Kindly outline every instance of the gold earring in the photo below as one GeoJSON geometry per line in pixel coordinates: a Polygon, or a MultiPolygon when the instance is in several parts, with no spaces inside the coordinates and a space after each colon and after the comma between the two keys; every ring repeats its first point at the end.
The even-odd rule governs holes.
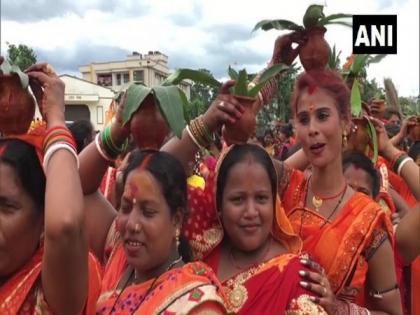
{"type": "Polygon", "coordinates": [[[175,238],[176,244],[176,248],[179,248],[180,244],[180,231],[178,228],[176,231],[175,238]]]}
{"type": "Polygon", "coordinates": [[[348,131],[344,130],[343,135],[343,147],[346,148],[348,143],[347,132],[348,131]]]}

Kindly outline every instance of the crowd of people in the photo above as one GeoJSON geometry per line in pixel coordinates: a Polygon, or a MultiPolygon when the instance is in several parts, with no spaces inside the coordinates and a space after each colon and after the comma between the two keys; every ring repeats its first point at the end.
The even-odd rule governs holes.
{"type": "MultiPolygon", "coordinates": [[[[64,82],[44,64],[37,64],[25,70],[30,80],[43,88],[34,93],[45,124],[34,125],[25,135],[5,135],[0,142],[0,314],[339,314],[419,314],[420,278],[419,256],[420,252],[420,151],[418,118],[404,119],[399,112],[387,111],[375,102],[365,107],[366,117],[375,128],[379,159],[373,160],[372,141],[361,148],[358,134],[362,129],[354,124],[350,112],[350,91],[340,74],[326,68],[303,72],[296,80],[290,105],[294,123],[284,122],[268,127],[262,138],[252,138],[246,143],[226,143],[219,133],[223,126],[238,121],[244,111],[243,106],[230,91],[231,82],[226,82],[206,112],[190,121],[180,137],[170,137],[159,150],[135,147],[131,142],[130,128],[123,121],[125,98],[121,98],[114,119],[103,131],[96,133],[89,122],[77,122],[67,128],[64,116],[64,82]]],[[[297,55],[290,34],[276,40],[271,64],[282,63],[291,64],[297,55]]],[[[269,82],[256,100],[260,107],[271,99],[280,76],[269,82]]]]}

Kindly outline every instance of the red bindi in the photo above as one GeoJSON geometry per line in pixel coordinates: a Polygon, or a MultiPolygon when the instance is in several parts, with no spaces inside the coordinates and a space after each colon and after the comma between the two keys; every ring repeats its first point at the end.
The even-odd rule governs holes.
{"type": "Polygon", "coordinates": [[[311,95],[316,91],[316,86],[314,85],[309,85],[308,88],[308,94],[311,95]]]}

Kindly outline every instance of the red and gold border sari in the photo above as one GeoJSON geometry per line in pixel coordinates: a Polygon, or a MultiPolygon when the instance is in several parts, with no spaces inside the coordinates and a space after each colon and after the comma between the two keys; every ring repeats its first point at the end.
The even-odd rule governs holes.
{"type": "MultiPolygon", "coordinates": [[[[322,308],[311,301],[309,297],[313,295],[299,285],[300,277],[298,272],[304,268],[299,261],[299,256],[292,254],[284,254],[252,267],[245,271],[241,272],[230,278],[222,283],[229,302],[228,307],[231,312],[237,314],[326,314],[322,308]]],[[[217,272],[220,259],[220,247],[218,247],[206,257],[205,262],[217,272]]]]}
{"type": "MultiPolygon", "coordinates": [[[[271,233],[274,239],[288,249],[289,253],[278,256],[250,268],[232,277],[224,282],[223,286],[227,299],[228,310],[236,314],[326,314],[322,308],[312,302],[309,297],[313,295],[299,285],[300,277],[298,271],[305,268],[298,260],[302,244],[300,238],[295,235],[292,226],[287,218],[279,198],[277,198],[274,210],[274,220],[271,233]]],[[[183,227],[183,232],[192,245],[194,256],[208,264],[217,274],[220,258],[220,245],[224,236],[224,232],[218,216],[215,204],[215,192],[216,174],[212,171],[207,178],[204,191],[193,187],[188,187],[190,218],[183,227]]]]}
{"type": "MultiPolygon", "coordinates": [[[[35,254],[19,271],[0,288],[0,314],[5,315],[14,315],[18,314],[23,315],[48,314],[52,314],[43,295],[40,276],[41,277],[43,249],[41,248],[35,254]]],[[[89,286],[88,297],[85,308],[82,314],[90,315],[94,314],[96,301],[99,295],[101,280],[101,268],[99,263],[93,255],[89,253],[89,286]]]]}

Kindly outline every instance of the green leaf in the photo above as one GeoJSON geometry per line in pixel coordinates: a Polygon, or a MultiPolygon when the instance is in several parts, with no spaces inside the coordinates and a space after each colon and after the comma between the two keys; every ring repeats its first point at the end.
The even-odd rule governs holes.
{"type": "Polygon", "coordinates": [[[354,59],[350,71],[356,76],[358,76],[363,68],[365,67],[367,59],[368,59],[369,55],[365,54],[358,54],[360,55],[356,55],[354,59]]]}
{"type": "Polygon", "coordinates": [[[123,115],[123,122],[124,124],[128,123],[131,119],[132,115],[138,110],[142,103],[146,98],[152,91],[152,89],[148,87],[141,85],[135,84],[131,84],[127,91],[123,115]]]}
{"type": "Polygon", "coordinates": [[[289,70],[288,66],[284,64],[276,64],[266,69],[261,75],[257,84],[248,91],[248,96],[253,97],[255,97],[270,79],[282,72],[289,70]]]}
{"type": "Polygon", "coordinates": [[[323,12],[323,6],[321,5],[310,5],[307,9],[304,15],[303,19],[303,23],[305,28],[309,28],[318,25],[319,20],[325,16],[323,12]]]}
{"type": "MultiPolygon", "coordinates": [[[[353,16],[350,14],[336,13],[338,14],[332,14],[327,16],[320,19],[319,24],[323,25],[330,24],[331,21],[338,19],[346,18],[350,18],[353,16]]],[[[351,26],[351,24],[349,21],[348,24],[349,22],[351,26]]]]}
{"type": "Polygon", "coordinates": [[[287,65],[283,64],[279,63],[281,64],[275,64],[268,68],[263,71],[260,76],[259,81],[260,82],[265,82],[272,78],[274,76],[278,74],[283,71],[288,70],[289,68],[287,65]]]}
{"type": "Polygon", "coordinates": [[[220,88],[222,84],[218,81],[211,75],[202,71],[189,69],[183,69],[178,69],[165,80],[162,84],[162,86],[177,85],[186,79],[194,81],[195,83],[199,83],[210,86],[216,88],[220,88]]]}
{"type": "Polygon", "coordinates": [[[183,130],[186,124],[183,111],[184,101],[181,95],[180,90],[177,86],[172,85],[170,86],[159,86],[153,87],[154,95],[158,102],[159,107],[163,116],[166,120],[170,128],[178,138],[181,138],[183,130]]]}
{"type": "Polygon", "coordinates": [[[237,95],[243,96],[247,96],[247,81],[248,83],[247,77],[247,73],[245,69],[243,69],[239,71],[238,78],[234,87],[234,94],[237,95]]]}
{"type": "Polygon", "coordinates": [[[273,29],[282,30],[303,31],[304,29],[303,27],[291,21],[287,20],[279,19],[281,20],[263,20],[257,23],[254,28],[253,32],[261,28],[261,29],[265,31],[273,29]]]}
{"type": "Polygon", "coordinates": [[[375,165],[378,158],[378,143],[376,130],[372,123],[369,119],[367,119],[368,133],[371,139],[372,144],[373,148],[373,154],[372,161],[374,165],[375,165]]]}
{"type": "Polygon", "coordinates": [[[337,70],[339,66],[340,60],[339,58],[341,54],[341,52],[340,50],[337,55],[336,46],[336,45],[334,45],[332,50],[330,47],[330,53],[329,58],[328,65],[330,69],[337,70]]]}
{"type": "Polygon", "coordinates": [[[361,96],[359,87],[359,83],[357,79],[354,79],[351,91],[351,109],[352,115],[357,116],[355,117],[360,117],[362,110],[361,96]]]}
{"type": "Polygon", "coordinates": [[[237,79],[238,81],[238,72],[231,67],[229,65],[228,72],[228,73],[231,79],[236,81],[237,79]]]}
{"type": "Polygon", "coordinates": [[[5,75],[9,75],[14,74],[18,75],[23,89],[27,89],[29,85],[29,78],[27,74],[21,71],[19,67],[16,65],[11,65],[7,59],[6,58],[0,66],[0,71],[5,75]]]}

